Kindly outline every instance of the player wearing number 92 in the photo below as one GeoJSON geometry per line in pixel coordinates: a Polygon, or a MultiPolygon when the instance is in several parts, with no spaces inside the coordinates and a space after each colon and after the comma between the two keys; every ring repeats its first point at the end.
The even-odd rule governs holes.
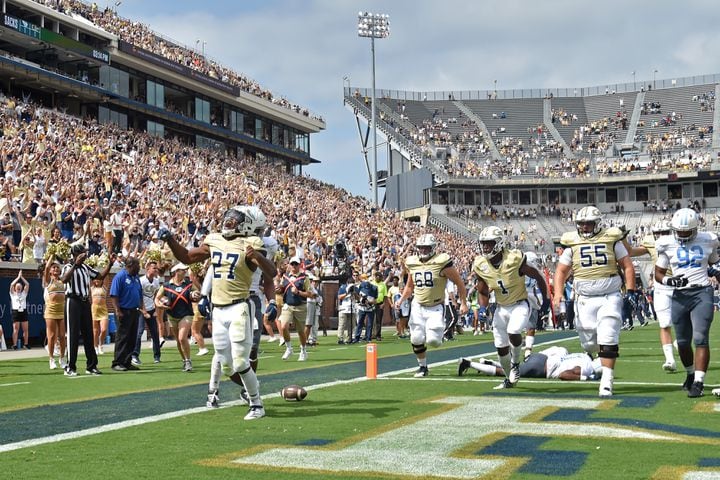
{"type": "Polygon", "coordinates": [[[582,347],[586,352],[593,354],[598,353],[602,366],[602,374],[599,390],[599,397],[610,397],[613,393],[614,366],[619,353],[619,339],[622,322],[622,302],[621,289],[624,278],[627,293],[632,300],[636,297],[634,268],[627,250],[622,241],[626,233],[617,228],[602,228],[602,215],[595,206],[587,206],[578,211],[576,217],[577,231],[563,233],[561,240],[564,250],[560,257],[554,277],[554,290],[553,307],[558,309],[563,296],[564,284],[570,274],[574,275],[574,286],[577,296],[575,300],[576,318],[576,327],[582,347]],[[623,275],[619,275],[619,268],[623,275]]]}
{"type": "Polygon", "coordinates": [[[506,375],[505,380],[497,388],[512,388],[520,378],[519,367],[522,357],[522,332],[527,326],[531,314],[527,290],[525,286],[525,276],[534,279],[540,289],[542,296],[542,312],[547,313],[550,304],[547,285],[541,273],[527,262],[525,255],[519,250],[505,248],[503,233],[497,226],[491,226],[482,230],[479,236],[480,254],[474,260],[472,270],[477,280],[478,300],[481,308],[488,306],[490,291],[494,291],[497,306],[493,322],[493,330],[494,342],[502,368],[506,375]]]}
{"type": "MultiPolygon", "coordinates": [[[[253,313],[248,299],[253,273],[260,267],[266,279],[270,279],[269,286],[265,284],[265,291],[273,291],[272,279],[277,274],[274,264],[266,258],[263,240],[255,235],[257,219],[250,214],[248,209],[239,206],[228,209],[224,215],[221,234],[213,233],[207,236],[199,247],[187,249],[182,245],[167,231],[158,232],[158,237],[166,242],[177,259],[187,264],[205,261],[210,257],[212,264],[213,344],[222,364],[231,367],[230,379],[237,384],[244,385],[250,399],[250,410],[244,419],[249,420],[261,418],[265,413],[259,391],[258,381],[249,360],[253,339],[253,313]]],[[[218,392],[209,392],[208,403],[217,403],[211,400],[211,396],[215,397],[218,392]]]]}
{"type": "Polygon", "coordinates": [[[445,328],[444,303],[446,285],[448,280],[452,281],[457,287],[460,304],[460,314],[464,315],[468,312],[466,288],[449,255],[445,253],[436,253],[436,238],[431,233],[419,236],[415,245],[419,255],[408,256],[403,264],[408,273],[408,280],[401,296],[395,303],[395,308],[400,309],[403,302],[413,296],[409,318],[410,340],[419,365],[414,377],[423,377],[428,375],[426,352],[428,345],[434,347],[441,345],[445,328]]]}
{"type": "Polygon", "coordinates": [[[708,265],[716,262],[720,259],[716,250],[720,244],[716,235],[709,232],[698,232],[698,221],[696,211],[685,208],[679,210],[673,215],[670,225],[673,235],[667,235],[659,238],[656,243],[658,257],[655,267],[655,281],[673,288],[671,308],[672,320],[675,330],[679,355],[688,375],[683,386],[691,398],[703,396],[704,377],[709,363],[709,332],[714,313],[713,290],[708,277],[708,265]],[[693,355],[692,344],[696,345],[693,355]],[[673,276],[668,275],[669,268],[673,276]]]}

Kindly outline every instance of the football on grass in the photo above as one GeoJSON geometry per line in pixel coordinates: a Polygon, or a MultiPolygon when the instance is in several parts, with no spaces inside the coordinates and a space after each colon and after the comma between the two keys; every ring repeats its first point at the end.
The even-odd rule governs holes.
{"type": "Polygon", "coordinates": [[[281,391],[281,397],[287,401],[300,401],[306,398],[307,394],[307,390],[301,386],[297,385],[291,385],[284,387],[281,391]]]}

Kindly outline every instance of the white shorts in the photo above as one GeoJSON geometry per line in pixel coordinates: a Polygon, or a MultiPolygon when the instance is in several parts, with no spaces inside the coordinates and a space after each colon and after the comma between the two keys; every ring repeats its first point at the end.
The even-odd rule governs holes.
{"type": "Polygon", "coordinates": [[[510,345],[509,334],[521,334],[527,326],[530,313],[529,303],[524,300],[508,306],[498,305],[495,312],[493,322],[493,329],[494,343],[496,348],[502,348],[510,345]]]}
{"type": "Polygon", "coordinates": [[[251,309],[248,301],[222,307],[214,307],[212,317],[212,336],[214,349],[219,358],[222,365],[232,367],[233,372],[239,372],[249,367],[249,358],[253,340],[253,322],[251,318],[251,309]]]}
{"type": "Polygon", "coordinates": [[[654,291],[653,302],[658,321],[660,328],[666,328],[671,327],[672,323],[671,310],[673,288],[659,288],[656,286],[654,291]]]}
{"type": "Polygon", "coordinates": [[[436,347],[441,345],[445,327],[444,308],[442,304],[431,307],[425,307],[413,301],[411,309],[408,326],[410,331],[410,342],[414,345],[422,345],[427,343],[430,346],[436,347]]]}
{"type": "Polygon", "coordinates": [[[618,345],[622,321],[622,304],[623,300],[619,291],[605,295],[588,297],[580,295],[575,301],[576,316],[575,321],[576,328],[582,345],[590,344],[603,345],[618,345]]]}

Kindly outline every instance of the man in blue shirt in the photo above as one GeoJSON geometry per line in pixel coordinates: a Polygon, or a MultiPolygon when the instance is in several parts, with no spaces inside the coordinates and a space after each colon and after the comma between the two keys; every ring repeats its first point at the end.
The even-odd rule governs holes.
{"type": "Polygon", "coordinates": [[[112,282],[110,292],[111,300],[115,310],[117,327],[114,359],[112,365],[114,371],[139,370],[139,368],[131,363],[132,353],[134,349],[136,332],[138,327],[139,311],[142,305],[142,290],[139,275],[139,259],[135,257],[128,257],[124,269],[118,272],[112,282]]]}

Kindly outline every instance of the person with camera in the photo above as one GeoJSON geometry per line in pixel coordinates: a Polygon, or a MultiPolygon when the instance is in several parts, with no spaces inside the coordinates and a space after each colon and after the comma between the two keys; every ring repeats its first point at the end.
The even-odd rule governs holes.
{"type": "Polygon", "coordinates": [[[356,302],[354,295],[356,292],[356,287],[351,273],[340,286],[338,292],[338,327],[337,331],[338,339],[338,344],[342,344],[351,343],[352,338],[352,334],[354,330],[354,319],[353,315],[356,308],[356,302]]]}
{"type": "Polygon", "coordinates": [[[377,286],[368,281],[368,274],[361,274],[360,278],[361,282],[357,288],[359,301],[357,305],[358,317],[354,337],[350,343],[358,343],[364,327],[365,331],[364,341],[368,342],[372,339],[373,324],[375,313],[375,306],[377,302],[378,292],[377,286]]]}

